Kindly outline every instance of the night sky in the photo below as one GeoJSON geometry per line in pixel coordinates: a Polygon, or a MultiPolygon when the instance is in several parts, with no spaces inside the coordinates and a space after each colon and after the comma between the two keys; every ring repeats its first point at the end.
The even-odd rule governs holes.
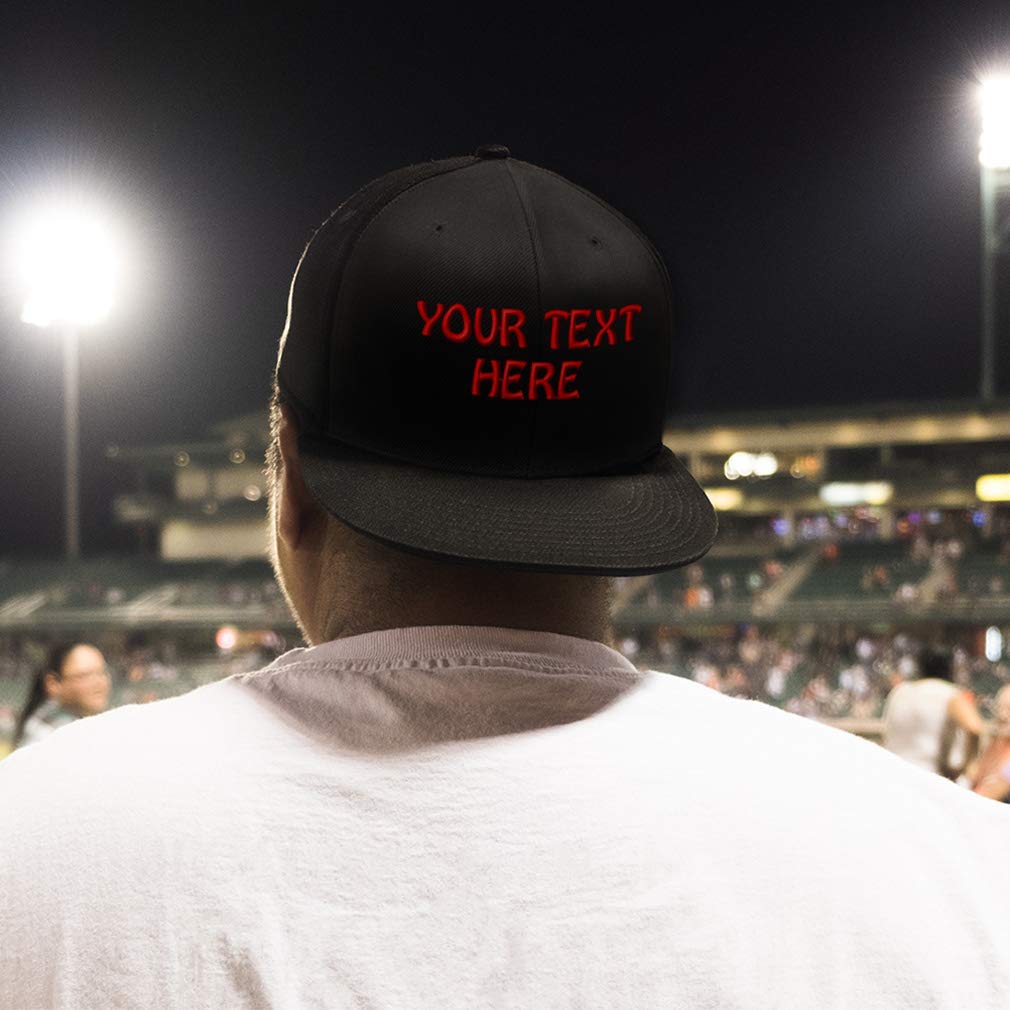
{"type": "MultiPolygon", "coordinates": [[[[1004,3],[829,5],[708,5],[708,13],[672,15],[666,25],[626,4],[597,20],[510,7],[465,17],[355,5],[345,11],[274,4],[269,14],[169,13],[146,6],[6,8],[0,18],[0,227],[41,188],[68,180],[98,193],[116,211],[131,248],[129,286],[112,318],[81,339],[81,397],[85,556],[130,544],[111,524],[110,495],[129,488],[129,473],[103,461],[103,446],[198,438],[207,424],[265,406],[293,268],[314,227],[361,184],[400,165],[469,153],[482,143],[505,143],[515,157],[550,168],[598,194],[641,225],[668,261],[680,309],[674,413],[972,396],[977,388],[979,248],[976,79],[987,70],[1010,66],[1010,7],[1004,3]]],[[[27,327],[6,275],[0,278],[1,555],[58,555],[62,544],[62,357],[56,333],[27,327]]]]}

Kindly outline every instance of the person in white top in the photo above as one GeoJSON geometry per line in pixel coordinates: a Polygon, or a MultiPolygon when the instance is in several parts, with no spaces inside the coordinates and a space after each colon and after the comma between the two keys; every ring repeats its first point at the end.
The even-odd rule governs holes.
{"type": "Polygon", "coordinates": [[[601,200],[490,145],[474,156],[414,166],[363,190],[312,239],[292,286],[281,364],[302,365],[301,394],[325,396],[310,410],[279,382],[271,408],[269,531],[272,565],[308,644],[251,673],[238,673],[185,695],[83,718],[0,762],[0,1009],[247,1010],[498,1010],[1005,1010],[1010,1004],[1010,812],[864,740],[758,702],[727,697],[690,680],[637,668],[615,649],[611,616],[613,577],[693,563],[716,537],[712,503],[661,442],[671,329],[670,296],[657,251],[601,200]],[[474,348],[468,305],[524,306],[471,317],[479,336],[508,340],[510,350],[474,348]],[[360,446],[311,433],[322,417],[328,429],[357,420],[360,446]],[[537,367],[522,399],[522,318],[537,367]],[[421,298],[427,335],[411,316],[421,298]]]}
{"type": "Polygon", "coordinates": [[[984,725],[971,692],[953,683],[951,658],[938,649],[928,649],[920,659],[921,678],[902,682],[891,691],[884,705],[884,747],[922,769],[955,780],[976,755],[984,725]]]}

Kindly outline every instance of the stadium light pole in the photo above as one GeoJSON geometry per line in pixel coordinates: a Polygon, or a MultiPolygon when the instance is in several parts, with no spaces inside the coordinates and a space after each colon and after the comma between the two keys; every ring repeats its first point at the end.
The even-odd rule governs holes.
{"type": "Polygon", "coordinates": [[[1010,193],[1010,76],[990,78],[982,82],[980,93],[982,113],[982,129],[979,148],[982,232],[982,304],[980,398],[986,404],[995,398],[996,377],[997,319],[997,270],[1000,257],[1007,247],[1010,228],[1010,215],[1000,215],[1000,194],[1010,193]]]}
{"type": "Polygon", "coordinates": [[[57,327],[62,335],[64,374],[65,487],[65,554],[68,561],[80,557],[79,398],[79,329],[101,322],[111,309],[119,262],[114,242],[102,215],[82,201],[64,199],[42,208],[26,222],[16,240],[15,259],[27,292],[20,319],[39,328],[57,327]]]}

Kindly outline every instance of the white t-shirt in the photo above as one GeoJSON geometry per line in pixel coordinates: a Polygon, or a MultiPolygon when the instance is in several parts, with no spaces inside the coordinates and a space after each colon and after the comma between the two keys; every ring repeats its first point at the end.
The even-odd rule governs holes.
{"type": "MultiPolygon", "coordinates": [[[[941,739],[946,722],[950,700],[964,690],[951,682],[933,678],[902,682],[892,690],[884,706],[884,747],[926,771],[937,772],[941,739]]],[[[956,739],[950,758],[953,763],[958,763],[963,741],[956,739]]]]}
{"type": "Polygon", "coordinates": [[[602,643],[543,632],[452,626],[385,630],[291,651],[261,671],[233,676],[172,699],[120,708],[80,720],[0,762],[0,1008],[67,1010],[301,1008],[700,1010],[811,1008],[1005,1010],[1010,1000],[1010,810],[920,771],[872,743],[757,702],[728,698],[689,680],[636,668],[602,643]]]}

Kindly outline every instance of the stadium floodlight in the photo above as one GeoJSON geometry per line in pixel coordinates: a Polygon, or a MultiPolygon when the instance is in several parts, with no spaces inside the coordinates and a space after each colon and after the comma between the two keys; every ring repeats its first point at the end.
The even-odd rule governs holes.
{"type": "Polygon", "coordinates": [[[88,326],[99,322],[107,316],[113,304],[116,284],[120,271],[120,258],[116,242],[107,218],[97,208],[79,200],[62,199],[43,206],[26,219],[16,235],[12,255],[26,293],[21,317],[24,322],[44,328],[56,322],[71,326],[88,326]]]}
{"type": "Polygon", "coordinates": [[[979,162],[987,168],[1006,169],[1010,168],[1010,75],[990,78],[982,82],[980,89],[980,98],[982,114],[982,129],[980,139],[979,162]]]}
{"type": "Polygon", "coordinates": [[[889,482],[853,483],[833,482],[820,487],[819,497],[828,505],[835,507],[847,507],[861,505],[884,505],[893,497],[893,485],[889,482]]]}
{"type": "Polygon", "coordinates": [[[997,502],[1010,501],[1010,474],[990,474],[980,476],[976,482],[976,495],[982,502],[997,502]]]}
{"type": "Polygon", "coordinates": [[[1010,222],[1004,200],[998,199],[1000,195],[1010,192],[1010,73],[988,78],[981,83],[980,92],[982,127],[979,144],[981,216],[981,264],[980,399],[988,404],[995,396],[997,349],[997,303],[999,295],[999,259],[1008,247],[1007,233],[1010,222]]]}
{"type": "Polygon", "coordinates": [[[62,331],[64,368],[65,472],[65,550],[69,560],[80,556],[79,484],[79,424],[78,329],[98,323],[108,315],[113,303],[121,262],[114,233],[107,216],[95,204],[75,196],[63,196],[33,209],[12,232],[7,252],[23,298],[21,320],[42,329],[55,325],[62,331]]]}

